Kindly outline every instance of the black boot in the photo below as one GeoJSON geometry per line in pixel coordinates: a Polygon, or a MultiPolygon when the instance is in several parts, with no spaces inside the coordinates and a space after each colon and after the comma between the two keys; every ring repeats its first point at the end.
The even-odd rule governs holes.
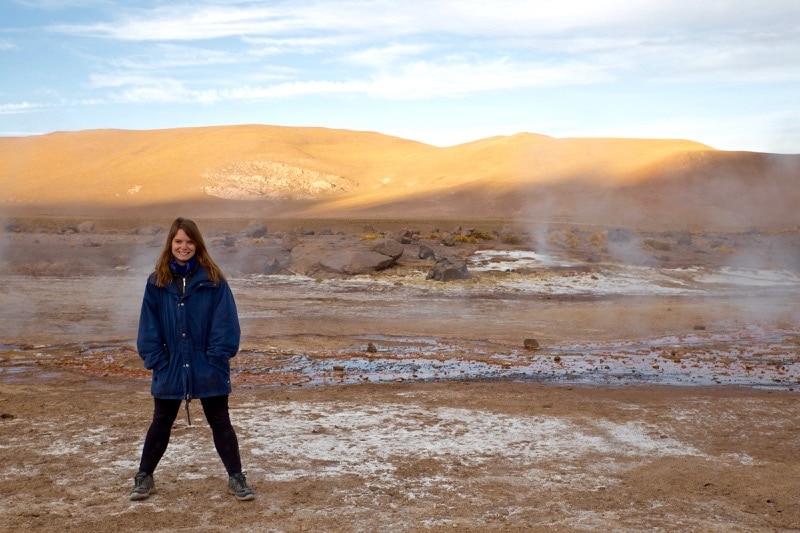
{"type": "Polygon", "coordinates": [[[254,491],[247,484],[244,473],[238,473],[229,477],[228,488],[228,493],[234,495],[239,501],[254,500],[254,491]]]}
{"type": "Polygon", "coordinates": [[[138,472],[134,479],[134,487],[129,496],[132,501],[144,500],[144,499],[148,498],[151,493],[155,492],[155,486],[153,477],[145,472],[138,472]]]}

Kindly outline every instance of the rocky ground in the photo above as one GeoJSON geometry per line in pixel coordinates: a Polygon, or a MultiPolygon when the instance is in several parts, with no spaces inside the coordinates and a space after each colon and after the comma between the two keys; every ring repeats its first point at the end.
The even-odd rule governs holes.
{"type": "Polygon", "coordinates": [[[0,247],[4,275],[0,328],[0,529],[12,531],[108,531],[113,530],[204,531],[538,531],[795,531],[800,529],[800,410],[798,403],[800,320],[797,304],[798,231],[786,230],[731,232],[639,232],[617,228],[557,227],[537,231],[502,224],[417,222],[269,223],[266,235],[247,235],[249,221],[208,221],[207,236],[236,293],[245,337],[234,367],[235,389],[231,403],[248,477],[258,494],[254,502],[237,502],[225,493],[224,476],[198,403],[191,403],[192,426],[182,413],[156,478],[157,494],[138,504],[126,499],[149,417],[148,379],[132,346],[143,282],[163,240],[158,224],[20,218],[8,222],[0,247]],[[417,229],[393,267],[357,277],[322,271],[301,277],[292,271],[290,239],[343,249],[359,247],[417,229]],[[571,259],[567,267],[521,263],[504,270],[482,270],[470,261],[470,279],[442,282],[425,279],[434,263],[417,255],[422,244],[467,259],[481,249],[526,250],[571,259]],[[668,267],[671,278],[655,277],[658,291],[563,292],[564,283],[609,283],[611,264],[625,263],[641,273],[668,267]],[[715,277],[732,265],[757,274],[735,290],[707,289],[697,276],[715,277]],[[765,272],[786,274],[788,283],[768,285],[765,272]],[[259,272],[277,257],[282,271],[271,276],[259,272]]]}

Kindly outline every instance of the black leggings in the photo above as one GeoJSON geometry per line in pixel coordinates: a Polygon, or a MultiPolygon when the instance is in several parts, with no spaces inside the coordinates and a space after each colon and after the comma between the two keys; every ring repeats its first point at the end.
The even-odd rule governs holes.
{"type": "MultiPolygon", "coordinates": [[[[228,395],[200,399],[205,416],[211,428],[215,447],[229,475],[241,473],[242,468],[237,437],[230,421],[228,406],[228,395]]],[[[178,414],[182,400],[162,399],[154,398],[154,407],[153,418],[145,439],[139,470],[152,475],[166,450],[169,442],[172,426],[178,414]]]]}

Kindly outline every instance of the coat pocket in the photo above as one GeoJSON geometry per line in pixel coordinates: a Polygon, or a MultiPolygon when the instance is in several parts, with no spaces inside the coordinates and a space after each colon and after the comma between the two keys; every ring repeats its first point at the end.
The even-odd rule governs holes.
{"type": "Polygon", "coordinates": [[[184,387],[181,385],[182,381],[177,374],[179,370],[170,365],[168,361],[162,359],[157,367],[152,370],[151,389],[151,394],[156,397],[161,398],[181,398],[185,394],[184,387]]]}
{"type": "Polygon", "coordinates": [[[154,372],[154,373],[162,370],[169,365],[169,360],[165,357],[160,357],[156,359],[145,360],[144,363],[145,368],[154,372]]]}
{"type": "Polygon", "coordinates": [[[231,389],[231,369],[228,357],[212,356],[206,353],[204,357],[195,364],[193,375],[193,396],[199,397],[216,395],[229,394],[231,389]]]}
{"type": "Polygon", "coordinates": [[[210,366],[211,366],[217,370],[222,371],[228,377],[230,373],[230,360],[228,357],[212,356],[207,354],[206,358],[210,366]]]}
{"type": "Polygon", "coordinates": [[[168,375],[169,360],[164,359],[159,361],[156,365],[152,370],[152,377],[153,381],[158,381],[165,382],[168,375]]]}

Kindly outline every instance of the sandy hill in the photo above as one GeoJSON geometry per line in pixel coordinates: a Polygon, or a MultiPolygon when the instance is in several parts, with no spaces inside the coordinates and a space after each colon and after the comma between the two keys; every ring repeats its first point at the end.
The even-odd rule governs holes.
{"type": "Polygon", "coordinates": [[[719,151],[695,142],[680,140],[558,138],[526,133],[441,148],[377,133],[313,128],[243,125],[142,131],[92,130],[0,139],[0,209],[7,213],[150,214],[205,216],[437,218],[446,217],[515,217],[529,219],[628,225],[736,226],[740,227],[798,225],[800,218],[796,215],[800,192],[800,156],[719,151]]]}

